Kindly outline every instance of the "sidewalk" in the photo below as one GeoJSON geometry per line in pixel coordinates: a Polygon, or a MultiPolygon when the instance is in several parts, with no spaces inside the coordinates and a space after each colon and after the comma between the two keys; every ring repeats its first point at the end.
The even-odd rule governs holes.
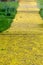
{"type": "Polygon", "coordinates": [[[38,13],[39,9],[36,2],[20,2],[19,5],[18,11],[37,11],[38,13]]]}
{"type": "Polygon", "coordinates": [[[35,30],[40,31],[38,27],[37,28],[38,24],[43,24],[43,20],[41,18],[39,14],[39,8],[38,7],[36,8],[25,8],[27,7],[24,8],[23,6],[27,6],[28,5],[33,6],[37,6],[37,3],[35,2],[25,2],[21,3],[21,1],[19,4],[18,11],[16,15],[15,19],[13,19],[13,22],[10,28],[11,29],[8,29],[9,32],[14,33],[16,31],[22,31],[20,32],[24,31],[28,31],[27,32],[32,30],[33,31],[37,31],[35,30]]]}

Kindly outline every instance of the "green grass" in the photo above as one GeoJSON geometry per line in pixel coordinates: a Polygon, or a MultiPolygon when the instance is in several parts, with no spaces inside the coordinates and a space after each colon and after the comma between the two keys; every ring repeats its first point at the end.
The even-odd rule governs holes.
{"type": "Polygon", "coordinates": [[[13,19],[17,13],[18,2],[0,2],[0,32],[2,32],[8,29],[9,27],[10,29],[11,24],[13,19]]]}

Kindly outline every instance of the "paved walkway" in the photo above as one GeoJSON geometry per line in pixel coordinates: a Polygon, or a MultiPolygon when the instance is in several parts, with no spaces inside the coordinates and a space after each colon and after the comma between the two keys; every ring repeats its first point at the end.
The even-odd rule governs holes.
{"type": "Polygon", "coordinates": [[[38,29],[37,26],[38,24],[42,24],[43,22],[43,21],[40,16],[39,13],[39,8],[37,7],[37,3],[35,2],[20,2],[19,5],[18,10],[17,8],[18,11],[16,16],[14,20],[13,18],[13,22],[9,30],[8,29],[9,32],[22,31],[28,31],[32,30],[33,27],[33,31],[38,29]],[[33,7],[36,6],[36,8],[33,7]],[[31,5],[31,9],[30,7],[31,5]]]}
{"type": "Polygon", "coordinates": [[[18,11],[39,11],[39,9],[36,2],[20,2],[19,5],[18,11]]]}
{"type": "Polygon", "coordinates": [[[42,31],[40,28],[39,30],[38,24],[42,24],[43,22],[43,21],[39,15],[38,12],[31,12],[23,11],[25,12],[21,11],[23,12],[18,12],[14,20],[13,21],[13,22],[10,28],[7,32],[8,33],[4,34],[2,32],[2,36],[0,33],[0,65],[43,65],[43,28],[42,31]],[[29,34],[25,34],[25,32],[27,33],[29,34]],[[24,33],[22,32],[25,31],[24,33]],[[11,34],[12,33],[14,34],[11,34]],[[18,34],[15,34],[16,33],[18,34]]]}

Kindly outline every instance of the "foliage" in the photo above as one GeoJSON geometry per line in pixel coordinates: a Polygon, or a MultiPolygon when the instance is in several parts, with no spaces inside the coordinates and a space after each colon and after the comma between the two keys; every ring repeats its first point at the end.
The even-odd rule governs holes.
{"type": "Polygon", "coordinates": [[[43,9],[41,8],[39,12],[39,13],[43,20],[43,9]]]}
{"type": "Polygon", "coordinates": [[[38,4],[38,5],[40,9],[39,13],[42,19],[43,19],[43,0],[37,0],[38,4]]]}
{"type": "Polygon", "coordinates": [[[0,32],[2,32],[8,29],[11,25],[12,21],[15,16],[17,12],[17,10],[16,10],[18,6],[18,3],[16,2],[12,3],[14,2],[5,2],[7,3],[3,2],[0,2],[0,32]]]}

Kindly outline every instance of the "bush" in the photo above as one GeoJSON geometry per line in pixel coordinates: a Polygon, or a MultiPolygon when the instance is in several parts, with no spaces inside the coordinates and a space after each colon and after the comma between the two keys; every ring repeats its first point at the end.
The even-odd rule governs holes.
{"type": "Polygon", "coordinates": [[[11,26],[12,19],[7,19],[6,17],[2,17],[2,19],[0,19],[0,25],[1,23],[0,28],[0,32],[2,32],[7,29],[11,26]]]}
{"type": "Polygon", "coordinates": [[[39,13],[42,19],[43,19],[43,0],[37,0],[38,4],[38,6],[40,9],[39,13]]]}
{"type": "Polygon", "coordinates": [[[40,15],[43,20],[43,8],[41,8],[39,12],[40,15]]]}
{"type": "Polygon", "coordinates": [[[17,10],[16,10],[18,5],[16,4],[18,3],[14,4],[13,2],[13,4],[10,2],[7,3],[4,3],[0,4],[0,32],[2,32],[8,29],[9,28],[10,28],[12,21],[15,16],[17,12],[17,10]],[[10,3],[11,7],[10,5],[9,7],[9,3],[10,3]],[[15,7],[12,6],[13,5],[15,5],[15,7]]]}

